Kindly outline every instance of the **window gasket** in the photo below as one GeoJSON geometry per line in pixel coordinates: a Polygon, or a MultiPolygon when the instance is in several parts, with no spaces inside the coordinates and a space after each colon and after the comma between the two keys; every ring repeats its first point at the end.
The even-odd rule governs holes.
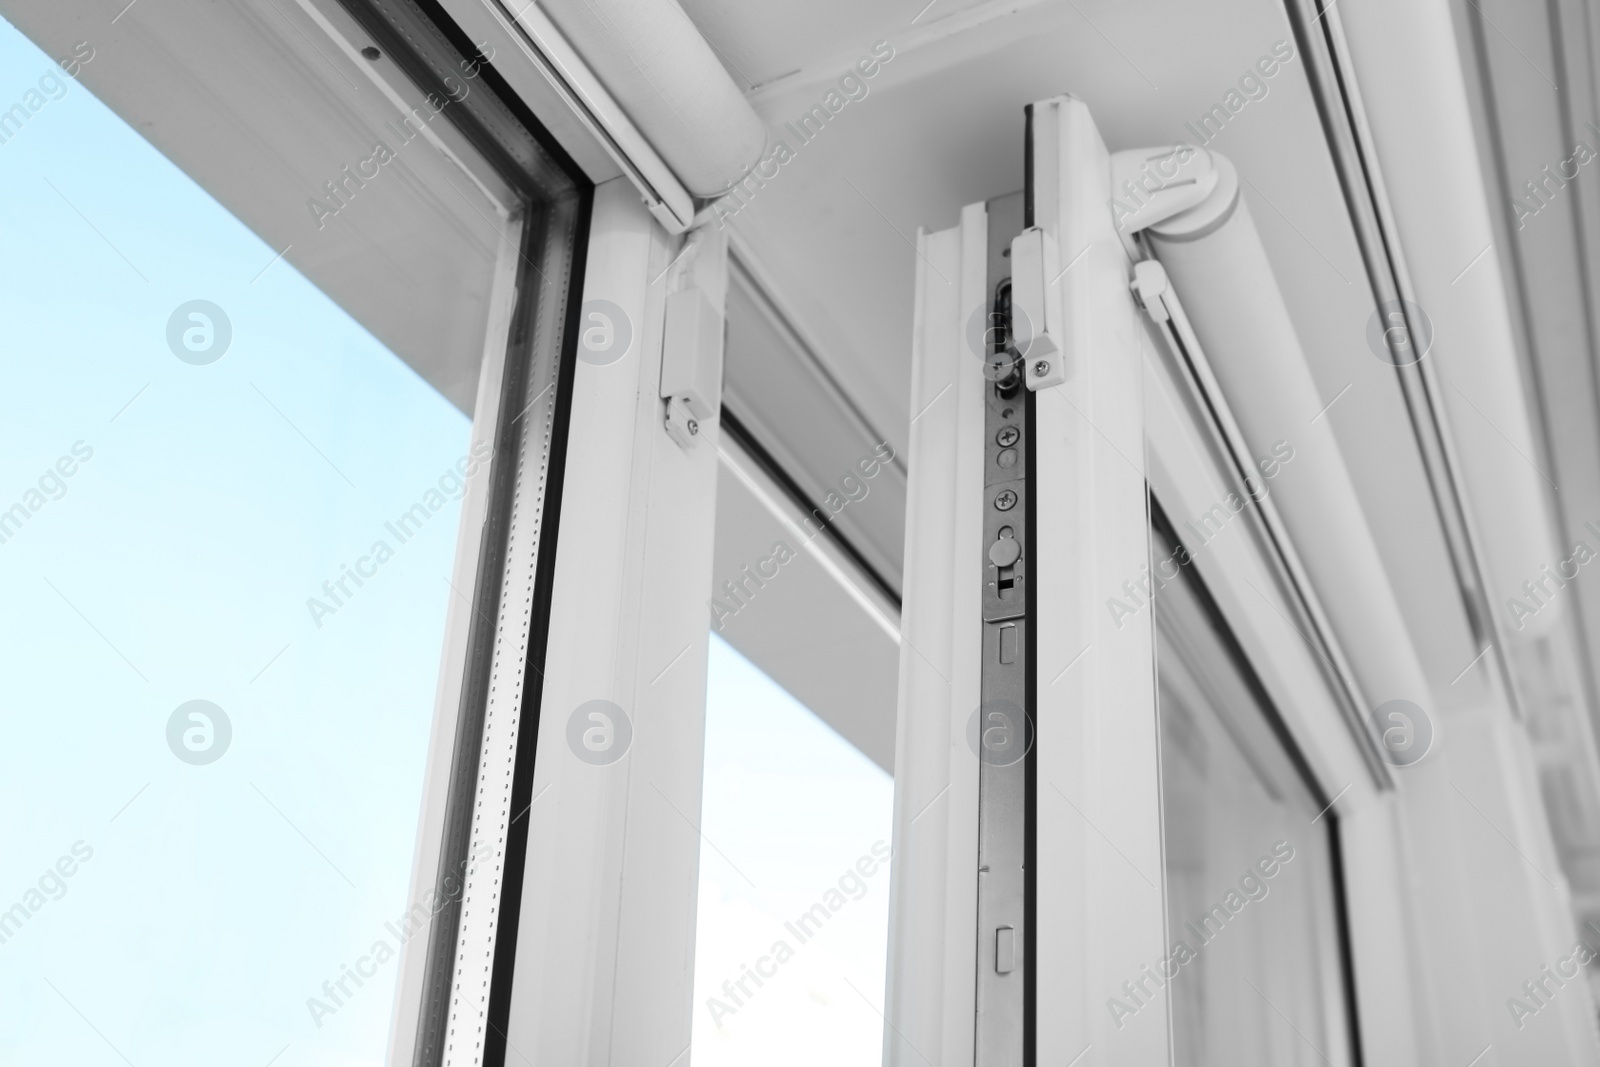
{"type": "MultiPolygon", "coordinates": [[[[442,110],[490,168],[520,196],[516,294],[497,399],[488,506],[479,539],[461,689],[457,703],[443,813],[419,989],[401,991],[417,998],[416,1026],[408,1051],[399,1047],[409,1035],[397,1033],[391,1063],[404,1056],[416,1067],[435,1067],[443,1062],[457,986],[459,931],[475,867],[470,855],[495,649],[507,636],[512,531],[519,521],[536,523],[535,559],[528,605],[521,693],[510,805],[526,807],[533,777],[541,687],[532,680],[543,676],[580,310],[593,186],[579,167],[436,0],[336,0],[374,42],[424,94],[447,101],[442,110]],[[535,516],[523,518],[519,482],[531,463],[537,468],[535,516]]],[[[490,971],[484,1064],[503,1064],[528,824],[512,819],[492,864],[502,875],[492,917],[496,945],[490,971]]]]}

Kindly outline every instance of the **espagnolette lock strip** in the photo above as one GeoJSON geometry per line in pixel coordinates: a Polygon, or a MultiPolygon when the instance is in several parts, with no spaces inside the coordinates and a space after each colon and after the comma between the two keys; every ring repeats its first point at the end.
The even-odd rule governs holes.
{"type": "Polygon", "coordinates": [[[1020,195],[991,201],[987,215],[987,276],[989,328],[985,333],[982,523],[982,650],[979,705],[968,737],[978,757],[977,945],[975,1063],[981,1067],[1023,1067],[1026,1061],[1028,934],[1027,836],[1029,823],[1028,755],[1032,740],[1029,675],[1029,590],[1031,515],[1028,472],[1035,382],[1054,375],[1059,358],[1055,301],[1048,299],[1054,243],[1042,229],[1030,228],[1013,238],[1024,219],[1020,195]]]}
{"type": "Polygon", "coordinates": [[[1220,182],[1219,158],[1199,148],[1179,145],[1117,152],[1110,157],[1112,199],[1106,205],[1121,241],[1064,251],[1049,228],[1022,224],[1028,211],[1019,195],[988,203],[987,291],[991,297],[984,348],[984,470],[982,504],[982,646],[980,701],[969,736],[978,755],[978,875],[974,1058],[977,1067],[1028,1067],[1030,1060],[1030,882],[1033,707],[1030,583],[1034,506],[1030,499],[1035,393],[1065,383],[1075,368],[1086,364],[1099,344],[1090,271],[1072,271],[1086,256],[1116,256],[1122,263],[1143,258],[1133,235],[1203,203],[1220,182]]]}

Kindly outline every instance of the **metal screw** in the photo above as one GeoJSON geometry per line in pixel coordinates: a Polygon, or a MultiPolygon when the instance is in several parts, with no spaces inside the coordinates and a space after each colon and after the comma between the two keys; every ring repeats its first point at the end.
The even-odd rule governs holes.
{"type": "Polygon", "coordinates": [[[1033,368],[1036,375],[1041,377],[1047,375],[1050,370],[1050,363],[1044,360],[1040,360],[1035,363],[1033,368]]]}
{"type": "Polygon", "coordinates": [[[690,418],[687,422],[687,428],[690,435],[697,435],[698,431],[698,421],[690,418]]]}
{"type": "Polygon", "coordinates": [[[1010,426],[1005,426],[1000,429],[996,438],[996,442],[1000,447],[1005,448],[1013,446],[1018,440],[1020,436],[1020,432],[1016,427],[1010,426]]]}
{"type": "Polygon", "coordinates": [[[997,509],[1003,511],[1008,511],[1012,509],[1017,502],[1017,495],[1012,491],[1008,489],[998,494],[994,502],[997,509]]]}

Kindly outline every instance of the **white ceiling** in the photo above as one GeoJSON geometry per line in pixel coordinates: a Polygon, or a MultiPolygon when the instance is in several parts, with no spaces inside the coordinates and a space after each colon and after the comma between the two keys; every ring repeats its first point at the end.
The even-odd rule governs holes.
{"type": "MultiPolygon", "coordinates": [[[[879,432],[903,452],[906,439],[917,230],[953,226],[963,205],[1015,191],[1023,186],[1024,106],[1068,91],[1088,101],[1111,150],[1196,139],[1184,123],[1196,121],[1279,43],[1295,40],[1280,0],[1214,0],[1204,3],[1131,3],[1108,0],[1040,0],[956,5],[940,0],[913,25],[920,2],[858,8],[685,0],[686,8],[742,83],[761,86],[749,99],[796,156],[750,198],[731,223],[774,298],[879,432]],[[849,103],[811,142],[800,146],[786,126],[823,99],[833,82],[883,39],[895,49],[861,100],[849,103]]],[[[1248,103],[1209,146],[1233,159],[1325,403],[1351,386],[1329,413],[1431,681],[1444,690],[1475,653],[1394,371],[1370,352],[1364,334],[1374,303],[1302,63],[1297,57],[1267,82],[1267,96],[1248,103]]]]}
{"type": "MultiPolygon", "coordinates": [[[[860,45],[863,51],[876,41],[903,37],[912,28],[930,26],[954,14],[991,6],[980,0],[893,0],[867,5],[851,0],[816,0],[804,4],[750,3],[745,0],[695,0],[682,4],[719,54],[738,84],[747,90],[766,88],[789,77],[807,72],[840,52],[841,45],[860,45]]],[[[1025,6],[1025,2],[1006,5],[1012,8],[1025,6]]]]}
{"type": "MultiPolygon", "coordinates": [[[[915,235],[919,226],[935,229],[953,224],[962,205],[1015,191],[1023,185],[1023,108],[1033,101],[1068,91],[1088,100],[1112,149],[1185,139],[1183,124],[1209,107],[1277,40],[1293,39],[1280,7],[1270,0],[1238,0],[1206,5],[1140,5],[1070,0],[982,5],[913,27],[910,21],[923,4],[908,4],[900,26],[885,25],[881,12],[831,22],[826,42],[800,34],[789,40],[769,27],[785,25],[787,4],[761,3],[735,6],[692,0],[685,5],[720,52],[736,60],[748,40],[765,39],[766,70],[801,70],[752,97],[776,135],[785,136],[798,156],[740,212],[734,226],[747,237],[796,317],[805,324],[842,379],[853,382],[893,440],[904,440],[915,235]],[[896,55],[869,84],[869,96],[845,108],[814,141],[800,148],[782,127],[820,102],[835,79],[886,37],[896,55]]],[[[1304,137],[1321,138],[1302,78],[1294,102],[1280,87],[1292,70],[1275,78],[1268,98],[1250,106],[1217,145],[1232,155],[1264,155],[1248,169],[1262,188],[1286,187],[1279,202],[1296,201],[1311,218],[1321,213],[1324,187],[1305,190],[1293,148],[1295,120],[1311,116],[1304,137]]],[[[923,19],[932,19],[947,0],[940,0],[923,19]]]]}

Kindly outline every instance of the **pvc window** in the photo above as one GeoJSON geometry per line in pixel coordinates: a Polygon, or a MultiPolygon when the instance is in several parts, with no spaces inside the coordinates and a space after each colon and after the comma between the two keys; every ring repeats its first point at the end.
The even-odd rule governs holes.
{"type": "MultiPolygon", "coordinates": [[[[514,470],[547,462],[567,293],[586,193],[532,120],[501,98],[491,61],[420,3],[260,3],[222,5],[7,5],[0,26],[0,184],[8,204],[0,264],[5,410],[0,429],[0,595],[15,608],[0,625],[0,664],[14,682],[1,709],[0,801],[19,818],[0,860],[0,1060],[83,1063],[378,1063],[390,1046],[414,1041],[430,975],[446,973],[461,835],[459,764],[474,768],[473,742],[514,470]]],[[[522,500],[524,522],[538,522],[540,501],[522,500]]]]}

